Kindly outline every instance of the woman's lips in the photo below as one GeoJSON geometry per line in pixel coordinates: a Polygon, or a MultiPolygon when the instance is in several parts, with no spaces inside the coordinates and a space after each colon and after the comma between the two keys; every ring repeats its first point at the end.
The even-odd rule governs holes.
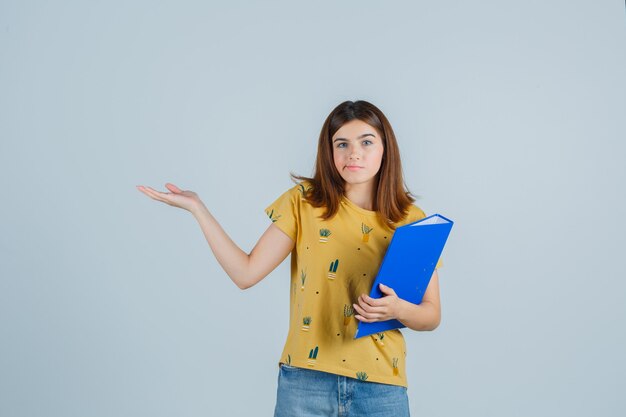
{"type": "Polygon", "coordinates": [[[346,168],[351,171],[355,171],[360,169],[363,167],[355,166],[347,166],[346,168]]]}

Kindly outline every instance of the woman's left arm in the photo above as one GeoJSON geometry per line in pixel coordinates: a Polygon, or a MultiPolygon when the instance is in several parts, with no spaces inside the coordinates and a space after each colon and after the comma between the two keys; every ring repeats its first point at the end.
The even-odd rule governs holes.
{"type": "Polygon", "coordinates": [[[398,297],[392,288],[381,285],[380,290],[386,295],[378,299],[374,299],[363,293],[358,300],[358,304],[354,304],[356,312],[355,317],[359,320],[365,322],[385,321],[391,319],[396,319],[410,329],[418,331],[430,331],[435,329],[439,326],[441,319],[441,312],[439,292],[438,275],[437,270],[435,269],[422,300],[421,304],[414,304],[398,297]]]}

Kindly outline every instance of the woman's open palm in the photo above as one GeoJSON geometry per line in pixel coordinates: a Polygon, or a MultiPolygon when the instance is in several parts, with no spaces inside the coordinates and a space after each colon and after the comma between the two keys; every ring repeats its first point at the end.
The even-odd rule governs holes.
{"type": "Polygon", "coordinates": [[[173,184],[167,182],[165,185],[170,192],[160,192],[148,187],[140,185],[136,187],[142,192],[152,198],[172,206],[182,208],[191,212],[203,203],[195,192],[187,190],[183,191],[173,184]]]}

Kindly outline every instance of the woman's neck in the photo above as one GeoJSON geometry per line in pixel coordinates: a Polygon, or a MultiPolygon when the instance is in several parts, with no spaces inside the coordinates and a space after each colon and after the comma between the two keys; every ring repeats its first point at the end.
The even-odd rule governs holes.
{"type": "Polygon", "coordinates": [[[374,181],[369,181],[365,183],[355,184],[351,184],[345,183],[344,188],[344,193],[346,197],[352,202],[363,209],[372,211],[373,209],[374,181]]]}

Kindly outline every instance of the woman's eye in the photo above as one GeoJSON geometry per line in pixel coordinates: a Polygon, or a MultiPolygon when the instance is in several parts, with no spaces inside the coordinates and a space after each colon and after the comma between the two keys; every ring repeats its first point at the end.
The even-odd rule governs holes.
{"type": "Polygon", "coordinates": [[[369,142],[367,143],[369,144],[373,144],[373,142],[369,140],[365,140],[363,143],[369,142]]]}
{"type": "Polygon", "coordinates": [[[336,146],[339,148],[342,148],[345,143],[340,143],[336,146]]]}

